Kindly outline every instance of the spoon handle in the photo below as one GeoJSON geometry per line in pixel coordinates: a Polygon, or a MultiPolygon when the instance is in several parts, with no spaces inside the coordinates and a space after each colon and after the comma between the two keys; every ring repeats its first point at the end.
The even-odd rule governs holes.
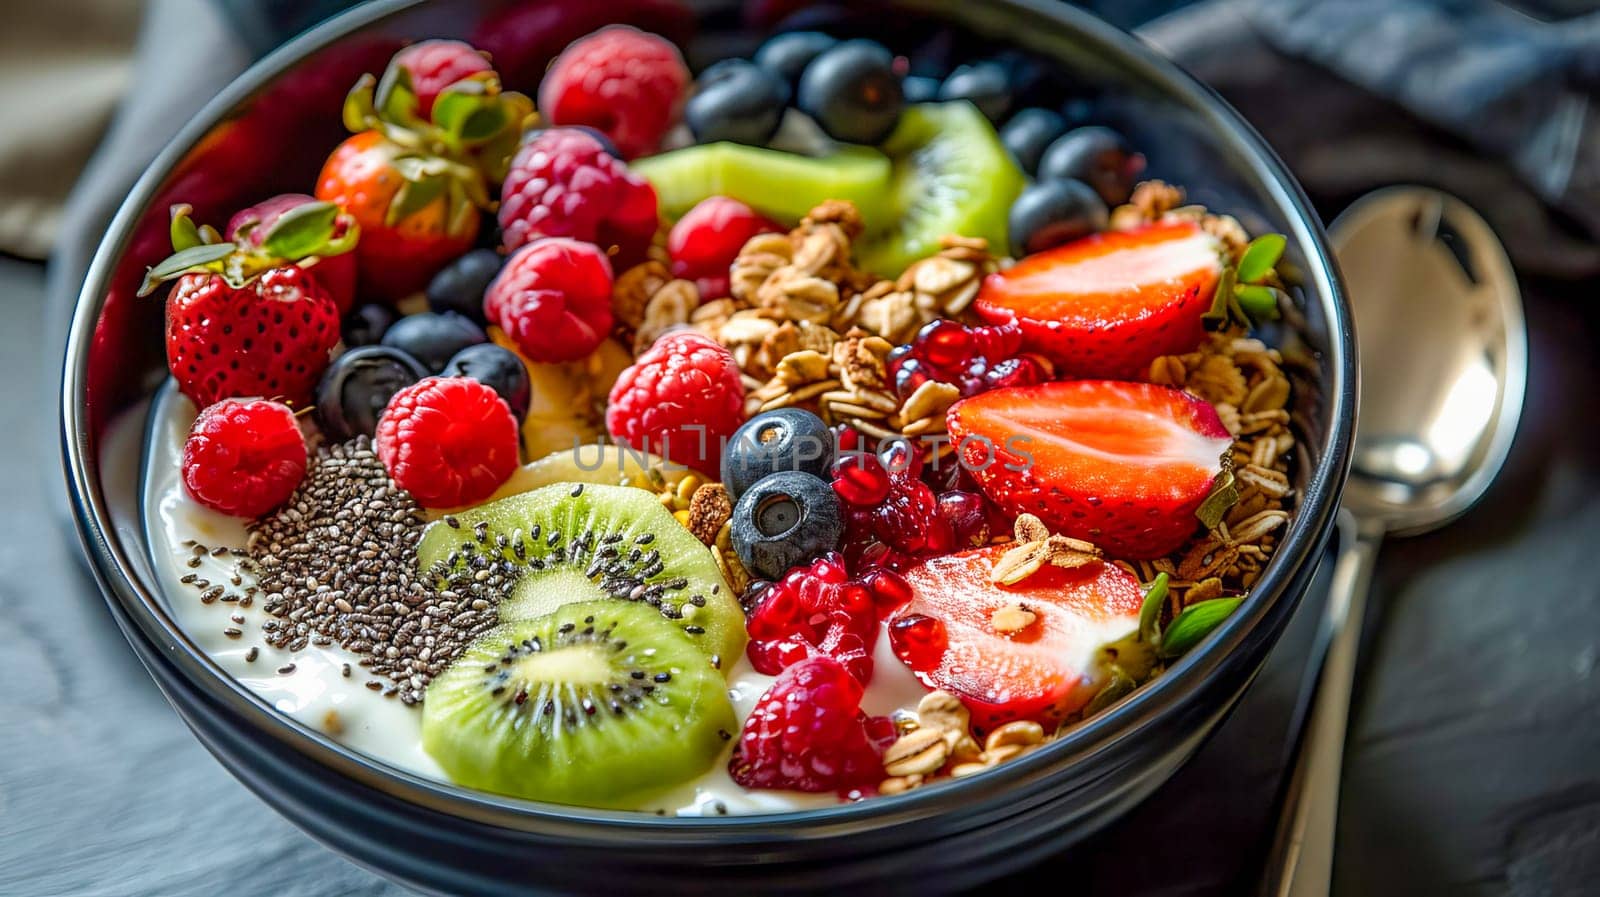
{"type": "Polygon", "coordinates": [[[1287,795],[1267,881],[1269,897],[1326,897],[1330,894],[1341,769],[1358,649],[1375,558],[1383,537],[1382,528],[1355,525],[1354,534],[1341,549],[1333,570],[1324,626],[1327,648],[1311,711],[1287,795]]]}

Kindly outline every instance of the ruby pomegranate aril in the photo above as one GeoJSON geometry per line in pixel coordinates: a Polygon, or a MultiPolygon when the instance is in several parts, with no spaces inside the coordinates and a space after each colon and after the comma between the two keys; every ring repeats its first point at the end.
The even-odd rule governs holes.
{"type": "Polygon", "coordinates": [[[834,466],[832,486],[839,498],[847,504],[858,507],[872,507],[883,501],[888,495],[891,486],[889,474],[875,456],[859,453],[844,455],[834,466]]]}
{"type": "Polygon", "coordinates": [[[948,635],[943,622],[931,616],[912,613],[895,620],[889,627],[889,636],[892,648],[897,657],[914,671],[928,671],[938,667],[940,660],[948,646],[948,635]]]}
{"type": "Polygon", "coordinates": [[[873,600],[880,619],[887,616],[895,610],[909,602],[913,596],[910,586],[903,577],[889,569],[880,567],[870,571],[861,580],[873,600]]]}

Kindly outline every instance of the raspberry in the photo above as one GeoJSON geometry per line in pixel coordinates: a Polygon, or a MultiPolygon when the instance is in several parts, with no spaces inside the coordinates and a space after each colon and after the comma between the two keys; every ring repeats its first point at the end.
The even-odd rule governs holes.
{"type": "Polygon", "coordinates": [[[611,308],[612,269],[603,252],[594,245],[567,238],[546,238],[522,247],[512,255],[485,293],[484,309],[487,319],[505,331],[527,358],[539,362],[564,362],[587,357],[605,338],[613,323],[611,308]]]}
{"type": "Polygon", "coordinates": [[[410,77],[411,85],[419,103],[419,113],[425,119],[430,119],[434,101],[444,89],[477,74],[491,71],[490,64],[482,54],[469,44],[452,40],[427,40],[403,48],[394,57],[391,64],[403,67],[410,77]]]}
{"type": "Polygon", "coordinates": [[[729,767],[733,779],[743,787],[817,792],[840,791],[870,786],[882,778],[881,753],[893,737],[893,727],[886,718],[866,716],[859,708],[863,687],[842,665],[830,658],[818,656],[804,660],[786,669],[756,703],[735,746],[729,767]]]}
{"type": "Polygon", "coordinates": [[[592,134],[573,128],[553,128],[539,132],[519,149],[505,178],[498,215],[505,248],[510,251],[539,238],[549,236],[570,237],[607,248],[616,246],[619,264],[627,266],[643,259],[658,227],[657,198],[653,187],[610,153],[592,134]]]}
{"type": "Polygon", "coordinates": [[[182,476],[188,491],[200,504],[229,515],[252,518],[261,516],[288,500],[304,476],[307,465],[307,447],[292,410],[278,402],[256,399],[224,399],[204,409],[195,420],[182,452],[182,476]]]}
{"type": "Polygon", "coordinates": [[[509,407],[491,387],[465,377],[429,377],[394,394],[377,425],[376,450],[391,478],[425,507],[436,508],[473,504],[487,498],[518,468],[518,426],[509,407]]]}
{"type": "Polygon", "coordinates": [[[841,557],[828,553],[808,567],[793,570],[767,590],[748,618],[748,655],[757,672],[772,675],[818,652],[841,662],[862,685],[870,681],[873,670],[872,652],[879,633],[875,595],[862,583],[849,581],[841,557]]]}
{"type": "Polygon", "coordinates": [[[649,451],[714,478],[718,476],[723,446],[743,421],[743,389],[738,366],[728,350],[708,337],[689,330],[664,334],[619,377],[609,395],[605,419],[610,436],[640,451],[649,451]]]}
{"type": "Polygon", "coordinates": [[[738,200],[723,196],[712,196],[695,205],[671,228],[667,245],[675,277],[697,281],[703,302],[728,296],[729,269],[747,241],[758,234],[782,231],[782,227],[738,200]]]}
{"type": "Polygon", "coordinates": [[[679,51],[667,40],[629,26],[613,25],[602,29],[569,45],[552,64],[540,86],[538,108],[555,125],[588,125],[606,134],[629,160],[653,152],[677,117],[690,76],[679,51]]]}

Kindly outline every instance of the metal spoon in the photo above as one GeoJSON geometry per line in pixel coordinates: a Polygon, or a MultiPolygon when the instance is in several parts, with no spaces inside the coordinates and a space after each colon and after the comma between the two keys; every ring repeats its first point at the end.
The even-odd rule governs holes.
{"type": "Polygon", "coordinates": [[[1267,893],[1276,897],[1326,897],[1330,893],[1341,767],[1357,652],[1375,556],[1384,537],[1418,534],[1442,526],[1466,511],[1483,493],[1504,463],[1519,419],[1526,380],[1526,332],[1518,286],[1503,247],[1483,219],[1461,201],[1432,189],[1404,185],[1367,194],[1339,216],[1330,231],[1353,307],[1360,358],[1361,392],[1352,469],[1342,498],[1341,549],[1334,568],[1323,631],[1327,648],[1267,878],[1267,893]]]}

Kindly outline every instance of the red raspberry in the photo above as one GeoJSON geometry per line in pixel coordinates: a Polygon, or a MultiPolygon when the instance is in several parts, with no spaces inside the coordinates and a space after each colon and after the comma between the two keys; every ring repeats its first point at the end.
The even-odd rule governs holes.
{"type": "Polygon", "coordinates": [[[690,75],[677,48],[663,38],[625,25],[613,25],[592,33],[568,46],[551,65],[540,86],[538,108],[555,125],[588,125],[606,134],[628,160],[654,152],[678,115],[690,75]]]}
{"type": "Polygon", "coordinates": [[[629,265],[643,259],[658,226],[657,198],[653,187],[609,153],[593,135],[577,129],[558,128],[541,131],[519,149],[505,178],[498,216],[506,250],[511,250],[544,236],[570,237],[607,248],[617,246],[618,264],[629,265]]]}
{"type": "Polygon", "coordinates": [[[664,334],[619,377],[609,395],[605,421],[611,437],[640,451],[649,451],[714,478],[718,476],[722,447],[743,421],[743,388],[737,363],[726,348],[698,332],[680,331],[664,334]]]}
{"type": "Polygon", "coordinates": [[[849,580],[841,557],[830,553],[815,561],[810,567],[796,569],[768,588],[746,622],[750,640],[746,651],[756,671],[773,676],[793,664],[820,652],[843,664],[863,686],[870,681],[873,670],[872,652],[879,633],[878,616],[873,594],[861,583],[849,580]]]}
{"type": "Polygon", "coordinates": [[[409,73],[412,88],[419,100],[419,114],[425,119],[430,119],[434,101],[444,89],[477,74],[491,71],[491,67],[484,55],[467,43],[451,40],[427,40],[403,48],[394,57],[391,64],[402,67],[409,73]]]}
{"type": "Polygon", "coordinates": [[[512,475],[518,465],[518,425],[509,407],[491,387],[465,377],[429,377],[393,395],[376,428],[376,450],[391,478],[427,508],[457,507],[485,500],[512,475]]]}
{"type": "Polygon", "coordinates": [[[611,308],[612,269],[603,252],[594,245],[567,238],[546,238],[522,247],[512,255],[485,293],[484,308],[487,318],[507,333],[526,357],[539,362],[561,362],[587,357],[605,338],[613,323],[611,308]]]}
{"type": "Polygon", "coordinates": [[[782,228],[741,201],[726,196],[712,196],[695,205],[671,229],[667,244],[674,276],[699,282],[702,302],[728,296],[729,269],[747,241],[760,233],[780,232],[782,228]]]}
{"type": "Polygon", "coordinates": [[[842,791],[869,786],[882,779],[881,751],[893,740],[893,725],[884,717],[867,717],[860,709],[863,686],[837,661],[819,655],[789,666],[760,698],[747,720],[730,761],[729,772],[737,783],[746,788],[785,789],[811,792],[842,791]]]}
{"type": "Polygon", "coordinates": [[[288,500],[302,480],[307,466],[307,448],[292,409],[278,402],[258,399],[224,399],[204,409],[194,422],[182,452],[182,476],[188,492],[200,504],[229,515],[251,518],[262,516],[288,500]]]}

